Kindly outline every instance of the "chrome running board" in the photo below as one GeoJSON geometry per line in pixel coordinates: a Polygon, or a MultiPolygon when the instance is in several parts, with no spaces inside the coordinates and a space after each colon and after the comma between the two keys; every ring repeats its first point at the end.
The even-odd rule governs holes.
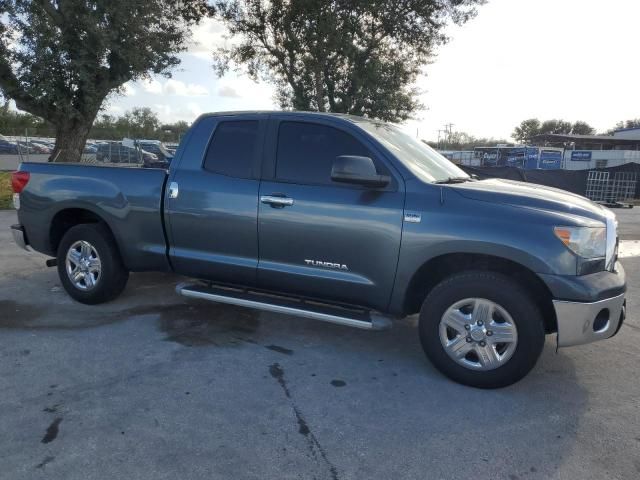
{"type": "Polygon", "coordinates": [[[210,286],[194,283],[181,283],[176,286],[176,292],[183,296],[267,311],[303,317],[351,327],[369,330],[382,330],[389,329],[392,325],[392,318],[375,312],[341,307],[297,298],[264,293],[252,290],[215,285],[210,286]]]}

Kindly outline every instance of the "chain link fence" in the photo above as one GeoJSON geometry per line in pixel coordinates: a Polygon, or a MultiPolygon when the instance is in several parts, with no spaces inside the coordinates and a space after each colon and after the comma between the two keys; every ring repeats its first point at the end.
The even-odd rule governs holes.
{"type": "MultiPolygon", "coordinates": [[[[113,137],[117,134],[112,130],[106,130],[102,132],[94,129],[84,148],[80,159],[81,163],[98,164],[116,164],[122,166],[166,167],[179,143],[180,135],[163,134],[161,139],[146,138],[141,144],[136,140],[125,141],[113,137]]],[[[0,170],[15,170],[21,162],[64,162],[72,156],[63,150],[57,152],[54,159],[53,154],[55,143],[55,130],[43,127],[35,129],[8,129],[0,130],[0,170]]]]}

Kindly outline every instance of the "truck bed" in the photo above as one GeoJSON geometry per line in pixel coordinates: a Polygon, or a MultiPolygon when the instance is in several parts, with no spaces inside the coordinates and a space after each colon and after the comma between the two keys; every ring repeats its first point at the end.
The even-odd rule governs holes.
{"type": "Polygon", "coordinates": [[[120,246],[123,261],[129,269],[137,271],[153,270],[165,271],[169,270],[165,232],[162,214],[162,203],[167,174],[164,169],[157,169],[57,163],[22,163],[19,170],[30,173],[28,185],[21,195],[18,216],[21,224],[26,225],[26,235],[30,244],[36,250],[55,256],[51,243],[56,235],[56,226],[64,223],[65,219],[80,215],[92,216],[106,222],[120,246]],[[51,225],[51,229],[33,228],[40,225],[51,225]]]}

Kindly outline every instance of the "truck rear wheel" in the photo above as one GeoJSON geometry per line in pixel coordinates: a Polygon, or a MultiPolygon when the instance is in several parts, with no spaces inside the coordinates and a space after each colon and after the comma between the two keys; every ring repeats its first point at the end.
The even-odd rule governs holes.
{"type": "Polygon", "coordinates": [[[429,293],[421,308],[419,324],[420,339],[425,353],[437,369],[450,378],[460,383],[480,388],[498,388],[510,385],[522,379],[534,366],[542,351],[545,336],[542,316],[537,305],[521,286],[505,275],[492,272],[472,271],[453,275],[440,283],[429,293]]]}
{"type": "Polygon", "coordinates": [[[128,278],[128,272],[123,265],[116,245],[111,233],[103,224],[82,224],[73,227],[66,232],[59,245],[57,255],[57,265],[59,277],[63,286],[69,295],[79,302],[87,304],[97,304],[109,301],[117,297],[125,288],[128,278]]]}

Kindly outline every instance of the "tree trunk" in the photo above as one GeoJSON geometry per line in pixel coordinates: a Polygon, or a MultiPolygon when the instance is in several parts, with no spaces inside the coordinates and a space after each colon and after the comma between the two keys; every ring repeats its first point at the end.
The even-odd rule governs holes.
{"type": "Polygon", "coordinates": [[[67,162],[72,163],[81,162],[84,149],[88,135],[93,122],[82,122],[76,119],[62,119],[56,125],[56,140],[54,149],[49,159],[50,162],[67,162]]]}

